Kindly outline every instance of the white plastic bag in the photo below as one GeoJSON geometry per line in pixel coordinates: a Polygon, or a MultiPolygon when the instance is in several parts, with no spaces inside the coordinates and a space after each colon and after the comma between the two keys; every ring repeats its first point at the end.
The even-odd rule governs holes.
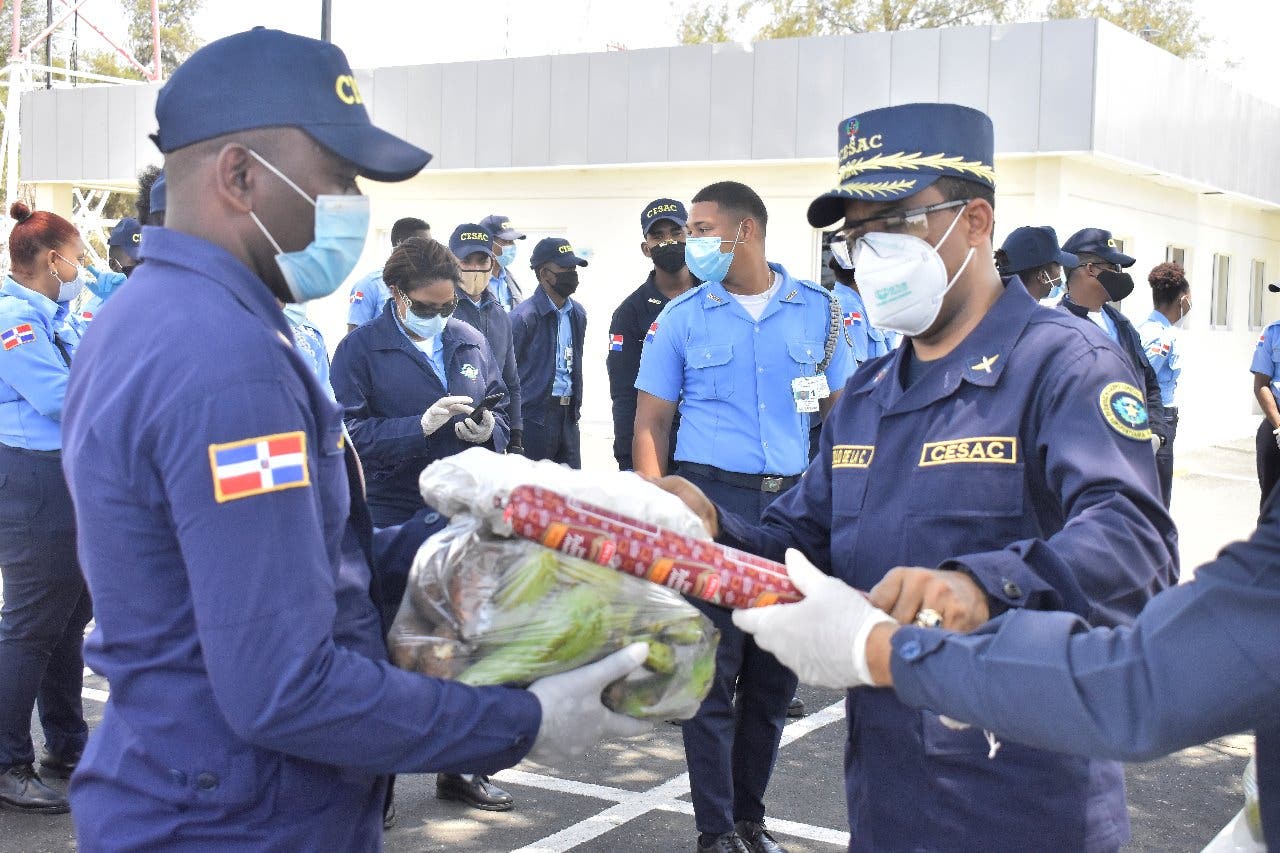
{"type": "Polygon", "coordinates": [[[585,472],[547,461],[533,461],[517,455],[503,455],[477,447],[432,463],[421,474],[419,484],[423,500],[449,518],[465,513],[481,519],[489,531],[500,536],[511,536],[511,529],[503,517],[508,497],[513,489],[521,485],[536,485],[701,540],[711,539],[704,525],[680,499],[650,483],[633,472],[585,472]]]}

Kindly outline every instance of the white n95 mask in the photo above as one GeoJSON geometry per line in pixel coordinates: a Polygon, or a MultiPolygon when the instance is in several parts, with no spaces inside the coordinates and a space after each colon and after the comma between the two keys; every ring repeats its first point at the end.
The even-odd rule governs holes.
{"type": "MultiPolygon", "coordinates": [[[[948,280],[944,261],[933,246],[923,239],[911,235],[880,232],[871,232],[859,237],[855,243],[852,260],[870,324],[879,329],[899,332],[911,338],[927,331],[937,319],[945,295],[970,262],[975,250],[970,246],[964,261],[954,275],[948,280]]],[[[938,242],[939,247],[948,239],[963,212],[962,208],[938,242]]]]}

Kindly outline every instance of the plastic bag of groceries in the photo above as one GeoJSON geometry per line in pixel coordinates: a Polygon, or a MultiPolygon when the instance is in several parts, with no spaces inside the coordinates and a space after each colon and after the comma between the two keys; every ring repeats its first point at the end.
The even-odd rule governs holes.
{"type": "Polygon", "coordinates": [[[425,541],[411,568],[406,593],[387,639],[393,661],[401,668],[474,685],[526,684],[595,661],[636,641],[649,642],[649,657],[640,669],[604,690],[603,700],[610,709],[638,718],[683,719],[693,716],[711,686],[718,632],[707,618],[669,589],[551,550],[527,540],[498,538],[488,533],[474,516],[457,516],[449,526],[425,541]]]}
{"type": "Polygon", "coordinates": [[[576,470],[548,461],[534,461],[518,455],[503,455],[477,447],[431,463],[420,476],[419,485],[424,501],[449,518],[467,512],[483,521],[487,529],[501,536],[511,536],[511,528],[504,517],[508,496],[520,485],[536,485],[700,540],[709,541],[710,537],[703,523],[679,498],[659,488],[633,472],[576,470]]]}

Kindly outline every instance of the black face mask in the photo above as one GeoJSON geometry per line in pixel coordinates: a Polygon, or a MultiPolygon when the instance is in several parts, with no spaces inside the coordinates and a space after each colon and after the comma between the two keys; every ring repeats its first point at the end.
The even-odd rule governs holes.
{"type": "Polygon", "coordinates": [[[1107,293],[1109,301],[1117,302],[1122,300],[1132,293],[1135,286],[1132,277],[1126,273],[1109,270],[1102,270],[1097,274],[1097,279],[1107,293]]]}
{"type": "Polygon", "coordinates": [[[685,267],[685,247],[683,243],[676,241],[661,244],[650,250],[650,256],[657,268],[669,274],[675,274],[685,267]]]}
{"type": "Polygon", "coordinates": [[[571,270],[566,272],[557,272],[552,287],[559,295],[566,298],[575,293],[578,288],[579,280],[577,270],[571,270]]]}

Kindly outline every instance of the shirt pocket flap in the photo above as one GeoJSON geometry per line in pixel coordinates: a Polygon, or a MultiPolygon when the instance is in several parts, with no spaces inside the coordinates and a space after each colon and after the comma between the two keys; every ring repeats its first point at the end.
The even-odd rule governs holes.
{"type": "Polygon", "coordinates": [[[698,347],[691,347],[688,352],[688,361],[691,367],[701,369],[726,365],[732,360],[733,348],[732,344],[709,344],[698,347]]]}
{"type": "Polygon", "coordinates": [[[825,353],[825,342],[802,341],[789,341],[787,345],[789,354],[798,363],[808,365],[816,365],[821,361],[825,353]]]}

